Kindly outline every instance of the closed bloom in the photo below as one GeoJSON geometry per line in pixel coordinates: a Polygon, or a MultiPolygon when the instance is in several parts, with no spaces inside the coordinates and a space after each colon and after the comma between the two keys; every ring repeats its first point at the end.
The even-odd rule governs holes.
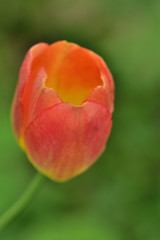
{"type": "Polygon", "coordinates": [[[72,43],[64,41],[60,41],[49,45],[43,42],[33,46],[28,52],[23,62],[20,70],[18,82],[12,106],[12,122],[16,138],[19,143],[28,156],[29,159],[38,170],[52,179],[59,181],[65,181],[83,172],[96,161],[105,148],[105,146],[111,131],[114,94],[114,85],[111,73],[101,57],[89,50],[72,43]]]}

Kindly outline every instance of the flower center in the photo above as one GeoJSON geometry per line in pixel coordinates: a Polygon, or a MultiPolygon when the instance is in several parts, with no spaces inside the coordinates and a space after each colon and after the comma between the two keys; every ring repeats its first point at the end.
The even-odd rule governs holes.
{"type": "Polygon", "coordinates": [[[96,64],[92,58],[89,50],[82,48],[75,44],[66,42],[67,41],[62,41],[51,45],[43,52],[39,60],[45,68],[48,77],[46,81],[46,86],[55,90],[61,99],[65,102],[71,103],[75,105],[79,105],[83,103],[91,91],[98,86],[102,86],[103,85],[98,68],[97,68],[96,64]]]}

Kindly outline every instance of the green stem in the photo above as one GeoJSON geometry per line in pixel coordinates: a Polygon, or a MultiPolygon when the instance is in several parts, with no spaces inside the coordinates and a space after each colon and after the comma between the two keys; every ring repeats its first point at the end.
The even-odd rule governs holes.
{"type": "Polygon", "coordinates": [[[32,198],[38,189],[38,188],[44,177],[43,175],[38,172],[35,176],[30,184],[20,198],[5,212],[0,217],[0,231],[8,225],[26,206],[32,198]]]}

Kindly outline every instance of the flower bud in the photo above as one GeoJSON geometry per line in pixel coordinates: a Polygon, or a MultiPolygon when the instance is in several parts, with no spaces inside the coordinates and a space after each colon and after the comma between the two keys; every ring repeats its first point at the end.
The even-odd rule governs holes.
{"type": "Polygon", "coordinates": [[[93,164],[104,150],[111,130],[114,95],[114,83],[110,71],[101,57],[89,50],[72,43],[64,41],[60,41],[50,45],[43,43],[36,44],[29,50],[22,64],[19,75],[19,79],[13,101],[12,110],[12,123],[17,140],[27,155],[32,164],[41,172],[50,178],[59,181],[65,181],[83,172],[93,164]]]}

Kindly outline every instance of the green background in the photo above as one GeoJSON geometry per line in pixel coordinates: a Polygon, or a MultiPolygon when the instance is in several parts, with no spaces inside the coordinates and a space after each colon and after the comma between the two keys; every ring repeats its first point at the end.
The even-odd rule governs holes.
{"type": "Polygon", "coordinates": [[[23,213],[6,229],[0,234],[0,239],[5,240],[113,240],[160,240],[160,150],[159,146],[160,138],[160,1],[152,0],[80,0],[58,0],[54,1],[48,0],[16,0],[12,1],[6,0],[0,0],[0,74],[1,78],[0,87],[0,213],[7,209],[21,194],[28,185],[36,172],[16,142],[13,135],[10,122],[10,107],[18,76],[18,72],[26,51],[34,44],[42,41],[50,43],[64,39],[77,43],[94,51],[103,57],[107,63],[114,77],[116,89],[115,110],[113,117],[113,129],[106,150],[97,163],[92,166],[89,170],[80,176],[65,183],[57,183],[47,179],[34,199],[23,213]]]}

